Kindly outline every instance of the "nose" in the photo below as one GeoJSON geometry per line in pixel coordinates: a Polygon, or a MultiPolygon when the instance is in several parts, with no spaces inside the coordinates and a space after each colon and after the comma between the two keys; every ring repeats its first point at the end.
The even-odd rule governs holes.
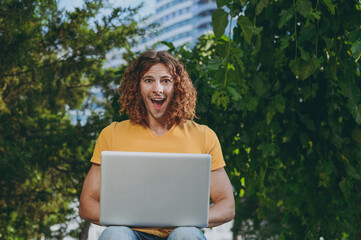
{"type": "Polygon", "coordinates": [[[154,92],[158,94],[161,93],[163,93],[164,88],[160,81],[156,81],[155,83],[154,92]]]}

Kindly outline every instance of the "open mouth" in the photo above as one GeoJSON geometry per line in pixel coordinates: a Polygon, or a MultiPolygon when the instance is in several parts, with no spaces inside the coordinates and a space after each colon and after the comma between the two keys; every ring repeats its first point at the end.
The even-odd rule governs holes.
{"type": "Polygon", "coordinates": [[[162,107],[166,99],[151,99],[152,102],[155,109],[160,110],[162,107]]]}

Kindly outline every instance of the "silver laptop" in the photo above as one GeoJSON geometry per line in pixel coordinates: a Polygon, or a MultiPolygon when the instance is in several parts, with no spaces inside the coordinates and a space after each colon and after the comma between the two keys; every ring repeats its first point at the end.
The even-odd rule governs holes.
{"type": "Polygon", "coordinates": [[[101,155],[100,209],[100,223],[104,225],[119,225],[135,227],[168,227],[187,226],[206,227],[208,223],[210,184],[211,155],[207,154],[164,153],[126,152],[112,151],[103,151],[101,155]]]}

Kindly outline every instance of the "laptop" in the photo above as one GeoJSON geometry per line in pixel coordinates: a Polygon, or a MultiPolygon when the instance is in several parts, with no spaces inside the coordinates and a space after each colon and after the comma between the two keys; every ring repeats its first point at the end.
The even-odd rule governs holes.
{"type": "Polygon", "coordinates": [[[131,152],[109,151],[102,151],[101,156],[100,206],[100,223],[107,226],[112,225],[118,225],[134,227],[164,227],[193,226],[201,228],[206,227],[208,223],[210,188],[211,156],[207,154],[168,153],[131,152]]]}

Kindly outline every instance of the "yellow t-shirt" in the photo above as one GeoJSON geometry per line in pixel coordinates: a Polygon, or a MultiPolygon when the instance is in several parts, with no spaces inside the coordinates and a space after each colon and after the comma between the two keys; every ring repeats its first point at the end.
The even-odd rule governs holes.
{"type": "MultiPolygon", "coordinates": [[[[181,153],[202,153],[211,155],[211,170],[215,170],[225,166],[225,165],[219,141],[214,131],[204,125],[200,125],[192,121],[187,121],[181,126],[177,125],[173,125],[171,129],[165,134],[161,136],[156,135],[147,127],[137,124],[133,124],[128,120],[120,122],[114,122],[102,130],[99,136],[95,146],[91,162],[97,164],[101,164],[101,151],[122,151],[145,152],[158,152],[181,153]]],[[[140,231],[166,238],[173,229],[165,229],[144,228],[140,229],[133,229],[140,231]]]]}

